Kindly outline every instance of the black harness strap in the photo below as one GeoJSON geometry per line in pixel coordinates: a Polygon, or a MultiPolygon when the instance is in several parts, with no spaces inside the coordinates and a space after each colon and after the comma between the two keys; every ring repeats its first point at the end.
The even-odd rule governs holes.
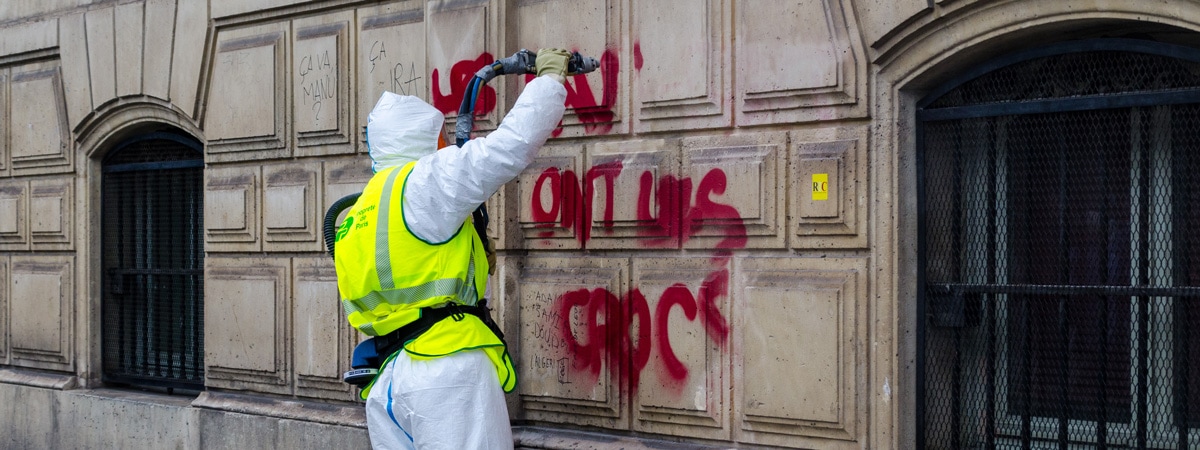
{"type": "Polygon", "coordinates": [[[418,337],[440,321],[452,317],[457,321],[462,320],[465,314],[470,314],[478,317],[507,347],[503,334],[498,326],[491,317],[490,310],[486,304],[486,299],[482,299],[476,306],[453,304],[442,307],[434,308],[427,307],[422,309],[420,318],[388,334],[374,338],[376,352],[381,362],[394,353],[402,348],[404,344],[418,337]]]}

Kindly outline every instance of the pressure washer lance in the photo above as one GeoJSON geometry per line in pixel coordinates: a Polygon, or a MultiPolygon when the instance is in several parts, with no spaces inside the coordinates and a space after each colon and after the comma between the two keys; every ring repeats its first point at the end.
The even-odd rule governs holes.
{"type": "MultiPolygon", "coordinates": [[[[456,120],[455,132],[456,144],[461,147],[468,140],[473,127],[473,114],[475,102],[479,87],[499,75],[536,74],[536,53],[526,49],[521,49],[512,55],[495,61],[476,72],[473,79],[469,82],[466,94],[458,112],[459,120],[456,120]]],[[[577,52],[572,52],[567,65],[567,75],[571,76],[593,72],[599,67],[599,61],[591,57],[586,57],[577,52]]]]}
{"type": "MultiPolygon", "coordinates": [[[[475,76],[479,77],[486,83],[497,75],[516,74],[536,74],[536,53],[526,49],[522,49],[511,56],[498,60],[476,72],[475,76]]],[[[568,60],[567,75],[574,75],[592,72],[599,67],[599,63],[595,58],[582,56],[579,52],[573,52],[568,60]]]]}

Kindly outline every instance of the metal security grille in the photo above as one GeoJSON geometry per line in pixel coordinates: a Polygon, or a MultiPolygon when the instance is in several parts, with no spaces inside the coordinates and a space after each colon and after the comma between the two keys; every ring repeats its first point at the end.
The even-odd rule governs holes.
{"type": "Polygon", "coordinates": [[[918,108],[921,295],[918,304],[918,439],[926,449],[988,448],[1200,448],[1200,225],[1200,52],[1187,48],[1134,40],[1093,40],[1053,46],[993,61],[934,92],[918,108]]]}
{"type": "Polygon", "coordinates": [[[110,152],[103,163],[102,196],[102,283],[103,378],[107,382],[147,387],[198,389],[203,388],[203,259],[202,156],[199,143],[176,134],[152,133],[125,142],[110,152]]]}

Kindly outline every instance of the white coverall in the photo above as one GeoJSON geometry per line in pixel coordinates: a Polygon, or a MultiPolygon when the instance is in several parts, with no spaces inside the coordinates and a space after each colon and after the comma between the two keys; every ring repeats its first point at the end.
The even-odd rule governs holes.
{"type": "MultiPolygon", "coordinates": [[[[528,166],[564,115],[566,91],[562,83],[544,75],[529,82],[496,131],[467,142],[462,148],[452,145],[435,152],[445,118],[439,111],[418,98],[385,92],[368,117],[367,142],[375,171],[417,160],[404,191],[403,213],[410,232],[429,242],[443,242],[452,237],[476,208],[528,166]]],[[[444,357],[425,360],[412,359],[404,350],[382,369],[367,399],[366,410],[370,438],[374,449],[513,449],[511,429],[503,392],[491,361],[481,350],[466,350],[444,357]]]]}

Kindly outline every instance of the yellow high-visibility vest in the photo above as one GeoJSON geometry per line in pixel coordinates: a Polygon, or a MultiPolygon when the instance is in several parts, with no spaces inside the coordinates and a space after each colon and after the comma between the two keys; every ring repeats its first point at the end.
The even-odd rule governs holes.
{"type": "MultiPolygon", "coordinates": [[[[488,263],[482,242],[468,218],[453,237],[444,242],[428,242],[414,235],[407,226],[402,207],[407,178],[415,163],[410,162],[402,167],[387,168],[375,174],[347,215],[336,235],[335,258],[339,294],[350,324],[367,335],[382,336],[418,319],[421,308],[442,306],[451,303],[475,306],[486,291],[488,263]]],[[[442,320],[402,347],[415,359],[435,358],[470,349],[483,349],[492,361],[504,391],[511,392],[516,383],[515,371],[502,341],[476,316],[468,314],[442,320]]],[[[365,400],[371,385],[360,393],[365,400]]]]}

